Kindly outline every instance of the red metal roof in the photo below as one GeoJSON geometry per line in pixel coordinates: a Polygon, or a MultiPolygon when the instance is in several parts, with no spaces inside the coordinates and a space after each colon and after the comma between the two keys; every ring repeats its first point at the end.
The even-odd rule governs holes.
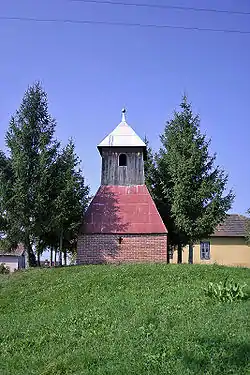
{"type": "Polygon", "coordinates": [[[135,186],[101,186],[98,190],[89,207],[86,213],[85,219],[84,232],[87,233],[117,233],[121,234],[130,233],[167,233],[167,230],[160,216],[153,200],[146,186],[144,185],[137,185],[135,186]]]}

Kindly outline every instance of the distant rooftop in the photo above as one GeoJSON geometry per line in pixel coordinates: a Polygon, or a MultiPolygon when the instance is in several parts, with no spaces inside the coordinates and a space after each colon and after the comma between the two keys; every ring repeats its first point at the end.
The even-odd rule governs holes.
{"type": "Polygon", "coordinates": [[[98,147],[99,151],[102,147],[146,147],[146,145],[126,121],[126,116],[125,118],[126,111],[124,108],[122,111],[122,120],[114,130],[102,140],[98,147]]]}
{"type": "Polygon", "coordinates": [[[23,255],[23,254],[25,250],[25,249],[23,245],[24,244],[20,244],[14,249],[12,249],[8,251],[1,248],[0,249],[0,255],[11,256],[19,256],[23,255]]]}
{"type": "Polygon", "coordinates": [[[224,222],[219,225],[218,226],[216,230],[212,236],[215,237],[244,237],[246,236],[247,226],[249,222],[250,224],[250,219],[242,215],[236,214],[229,214],[224,221],[224,222]]]}

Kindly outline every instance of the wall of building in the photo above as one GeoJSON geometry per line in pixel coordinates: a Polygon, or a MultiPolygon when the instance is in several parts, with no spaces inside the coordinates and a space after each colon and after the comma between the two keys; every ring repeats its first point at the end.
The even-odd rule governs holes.
{"type": "Polygon", "coordinates": [[[115,147],[111,148],[103,148],[102,153],[102,169],[101,184],[104,185],[144,185],[144,172],[143,147],[135,147],[131,148],[121,147],[115,147]],[[127,166],[119,166],[119,156],[122,152],[127,155],[127,166]]]}
{"type": "Polygon", "coordinates": [[[131,235],[127,234],[122,236],[111,234],[86,234],[79,237],[78,242],[78,253],[77,264],[97,264],[123,262],[167,262],[167,234],[151,234],[131,235]]]}
{"type": "MultiPolygon", "coordinates": [[[[198,264],[211,264],[215,263],[223,265],[232,266],[239,266],[250,267],[250,247],[246,245],[245,239],[241,237],[213,237],[205,241],[210,241],[210,260],[202,260],[200,256],[200,244],[195,244],[193,251],[193,263],[198,264]]],[[[183,249],[183,263],[188,263],[188,246],[183,249]]],[[[173,263],[177,263],[177,251],[175,251],[173,257],[173,263]]]]}
{"type": "Polygon", "coordinates": [[[9,267],[11,272],[13,272],[18,269],[18,257],[14,256],[10,256],[2,255],[0,257],[0,263],[4,263],[9,267]]]}
{"type": "Polygon", "coordinates": [[[18,257],[18,268],[20,269],[24,269],[26,267],[26,263],[25,254],[24,254],[18,257]]]}

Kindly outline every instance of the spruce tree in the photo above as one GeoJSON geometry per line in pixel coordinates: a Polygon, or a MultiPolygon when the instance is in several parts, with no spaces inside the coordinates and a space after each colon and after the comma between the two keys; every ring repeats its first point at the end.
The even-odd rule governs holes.
{"type": "Polygon", "coordinates": [[[80,161],[75,152],[75,147],[73,141],[71,140],[59,155],[54,166],[56,178],[56,183],[54,189],[54,195],[53,200],[51,200],[50,232],[48,232],[49,238],[54,238],[54,248],[58,248],[59,252],[59,264],[62,265],[62,255],[64,252],[64,259],[66,263],[67,250],[70,252],[74,252],[76,248],[76,241],[78,232],[87,206],[88,200],[89,187],[85,185],[85,181],[81,170],[79,167],[80,161]]]}
{"type": "Polygon", "coordinates": [[[163,158],[158,154],[153,152],[151,147],[149,145],[147,138],[145,138],[144,141],[146,145],[146,153],[147,157],[144,165],[145,175],[145,182],[148,189],[155,203],[163,221],[167,228],[168,232],[168,262],[173,252],[176,247],[178,248],[178,263],[182,263],[182,247],[185,243],[185,239],[183,233],[176,228],[173,216],[172,216],[170,207],[170,203],[166,196],[164,192],[165,181],[168,180],[167,175],[167,171],[163,163],[163,158]]]}
{"type": "Polygon", "coordinates": [[[152,149],[149,145],[149,142],[147,138],[145,136],[144,141],[145,145],[146,143],[146,156],[144,162],[144,169],[145,183],[152,197],[154,198],[155,177],[155,157],[152,149]]]}
{"type": "Polygon", "coordinates": [[[47,96],[39,83],[37,83],[27,89],[25,93],[19,109],[12,118],[6,136],[6,145],[9,152],[10,178],[7,178],[2,172],[2,186],[6,183],[3,196],[3,205],[2,210],[6,213],[9,226],[8,236],[13,241],[24,243],[28,256],[28,261],[30,266],[36,265],[36,260],[33,246],[40,243],[39,237],[46,228],[47,214],[48,216],[47,205],[50,199],[51,185],[51,167],[56,159],[59,145],[54,138],[54,134],[56,122],[49,114],[47,96]]]}
{"type": "Polygon", "coordinates": [[[158,198],[162,203],[162,208],[159,204],[160,212],[169,230],[171,241],[179,243],[179,248],[184,245],[189,244],[189,262],[192,263],[192,251],[194,243],[211,235],[214,231],[216,227],[225,217],[233,202],[234,196],[231,190],[227,194],[225,193],[227,185],[228,177],[224,170],[215,165],[216,155],[210,155],[209,150],[210,140],[207,140],[205,135],[201,134],[199,116],[192,113],[191,106],[184,95],[181,105],[181,112],[175,112],[172,120],[168,121],[161,137],[161,148],[156,158],[156,164],[160,188],[158,192],[158,198]]]}
{"type": "Polygon", "coordinates": [[[12,118],[6,136],[6,144],[8,148],[9,157],[0,151],[0,245],[12,250],[20,241],[24,244],[28,255],[29,266],[40,265],[40,256],[46,248],[50,248],[52,253],[60,248],[59,255],[64,250],[66,260],[66,251],[75,251],[78,230],[88,201],[89,188],[85,184],[84,178],[79,167],[79,160],[75,153],[74,145],[72,141],[62,150],[54,137],[56,122],[49,114],[47,96],[40,84],[36,83],[26,91],[19,109],[12,118]]]}

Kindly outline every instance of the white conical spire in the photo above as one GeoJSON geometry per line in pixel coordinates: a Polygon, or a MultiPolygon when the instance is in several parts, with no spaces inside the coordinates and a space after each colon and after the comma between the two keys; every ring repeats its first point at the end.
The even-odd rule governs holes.
{"type": "Polygon", "coordinates": [[[146,147],[145,143],[141,140],[141,139],[135,132],[127,123],[125,113],[126,115],[126,110],[124,107],[122,110],[122,120],[119,124],[110,134],[106,136],[103,140],[98,146],[98,148],[105,147],[146,147]]]}

